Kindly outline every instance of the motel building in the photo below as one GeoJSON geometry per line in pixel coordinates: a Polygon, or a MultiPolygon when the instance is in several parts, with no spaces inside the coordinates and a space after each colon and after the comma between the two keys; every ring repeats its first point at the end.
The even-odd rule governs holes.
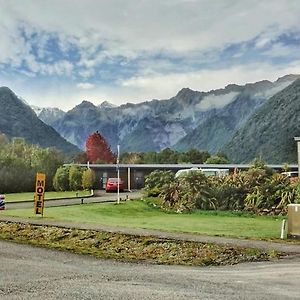
{"type": "MultiPolygon", "coordinates": [[[[195,168],[204,169],[228,169],[230,174],[238,170],[246,170],[250,168],[250,164],[118,164],[92,164],[88,163],[86,164],[76,164],[76,166],[90,168],[95,171],[97,184],[96,189],[105,189],[105,185],[108,178],[117,178],[117,169],[119,166],[120,177],[125,183],[125,188],[129,191],[133,190],[137,190],[143,188],[145,184],[145,177],[152,172],[156,170],[167,171],[171,171],[175,173],[180,170],[185,169],[195,168]]],[[[267,166],[281,173],[283,165],[269,165],[267,166]]],[[[291,164],[289,167],[291,171],[297,171],[299,166],[295,164],[291,164]]]]}

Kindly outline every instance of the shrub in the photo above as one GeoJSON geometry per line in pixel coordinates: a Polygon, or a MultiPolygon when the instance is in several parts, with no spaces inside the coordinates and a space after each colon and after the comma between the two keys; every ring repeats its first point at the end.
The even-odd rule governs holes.
{"type": "Polygon", "coordinates": [[[69,172],[69,184],[70,190],[74,190],[75,191],[81,189],[82,185],[82,170],[78,167],[73,165],[73,166],[70,167],[69,172]]]}
{"type": "Polygon", "coordinates": [[[246,196],[248,191],[248,187],[245,183],[245,178],[242,173],[237,173],[239,174],[234,174],[221,177],[211,177],[209,178],[212,188],[211,187],[212,196],[215,200],[215,205],[217,209],[222,210],[240,210],[244,209],[244,200],[246,196]]]}
{"type": "Polygon", "coordinates": [[[155,195],[159,194],[162,208],[179,212],[190,211],[196,209],[240,210],[239,211],[245,210],[260,213],[281,214],[286,213],[288,204],[300,202],[300,183],[292,184],[287,177],[276,173],[272,170],[266,167],[263,162],[256,159],[250,169],[246,171],[232,174],[222,177],[206,176],[200,172],[190,172],[183,176],[174,179],[174,175],[167,177],[168,172],[156,171],[150,174],[146,181],[146,189],[149,195],[155,195]]]}
{"type": "Polygon", "coordinates": [[[270,178],[266,178],[266,180],[255,186],[251,192],[249,192],[245,200],[245,209],[253,211],[257,213],[263,212],[263,211],[267,212],[272,211],[277,214],[286,212],[288,204],[297,202],[298,198],[298,192],[296,186],[291,184],[288,177],[279,174],[273,174],[270,178]]]}
{"type": "Polygon", "coordinates": [[[164,171],[156,170],[152,172],[145,178],[145,183],[144,192],[145,190],[147,196],[157,196],[161,193],[163,185],[170,184],[173,180],[174,182],[174,173],[171,171],[164,171]]]}
{"type": "Polygon", "coordinates": [[[94,171],[90,169],[87,169],[83,171],[82,178],[82,188],[85,189],[92,189],[94,185],[95,181],[95,173],[94,171]]]}
{"type": "Polygon", "coordinates": [[[57,170],[54,177],[53,182],[54,189],[57,191],[65,191],[69,190],[69,167],[62,166],[57,169],[57,170]]]}
{"type": "Polygon", "coordinates": [[[199,172],[190,172],[185,175],[179,177],[174,181],[164,185],[160,194],[161,202],[161,206],[166,209],[170,209],[175,210],[178,212],[189,211],[196,209],[215,209],[214,199],[211,195],[211,187],[207,177],[203,173],[199,172]]]}

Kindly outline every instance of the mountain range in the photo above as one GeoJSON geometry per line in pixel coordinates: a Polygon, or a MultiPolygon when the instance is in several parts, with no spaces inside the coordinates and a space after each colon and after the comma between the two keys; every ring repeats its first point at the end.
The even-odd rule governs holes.
{"type": "MultiPolygon", "coordinates": [[[[298,116],[294,114],[300,104],[297,86],[299,82],[300,75],[287,75],[273,82],[265,80],[244,85],[231,84],[222,89],[205,92],[194,91],[188,88],[181,89],[174,97],[164,100],[153,100],[135,104],[129,103],[118,106],[113,105],[106,101],[97,106],[86,100],[67,112],[58,109],[33,107],[36,114],[42,121],[55,129],[60,135],[80,149],[84,149],[87,136],[95,131],[99,131],[106,139],[114,152],[118,143],[122,152],[132,152],[159,151],[167,147],[182,151],[192,148],[207,150],[212,154],[221,151],[225,152],[230,158],[232,162],[248,162],[260,155],[270,163],[296,162],[295,144],[292,137],[300,134],[297,125],[298,116]],[[278,108],[278,103],[287,109],[278,108]]],[[[33,110],[29,108],[34,115],[33,110]]]]}
{"type": "MultiPolygon", "coordinates": [[[[114,151],[119,143],[122,151],[159,151],[167,147],[182,151],[192,148],[207,150],[211,153],[230,148],[228,144],[237,132],[243,128],[254,113],[267,102],[270,98],[286,88],[300,77],[296,75],[287,75],[273,82],[267,80],[243,85],[230,84],[224,88],[205,92],[194,91],[188,88],[184,88],[178,92],[176,96],[165,100],[155,100],[134,104],[129,103],[119,106],[114,106],[106,102],[97,106],[88,101],[84,101],[60,117],[50,121],[44,116],[40,116],[42,120],[52,126],[66,139],[80,148],[84,149],[86,137],[92,132],[97,130],[103,134],[114,151]]],[[[240,157],[237,161],[244,161],[240,157]]]]}

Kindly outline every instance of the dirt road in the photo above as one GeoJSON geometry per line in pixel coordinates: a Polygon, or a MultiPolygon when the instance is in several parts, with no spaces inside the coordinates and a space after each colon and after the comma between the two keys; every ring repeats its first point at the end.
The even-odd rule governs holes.
{"type": "Polygon", "coordinates": [[[64,252],[0,241],[0,299],[7,299],[120,299],[124,300],[143,299],[275,299],[300,299],[300,259],[287,260],[271,263],[254,263],[223,267],[213,267],[205,268],[124,263],[107,260],[101,260],[87,256],[76,255],[64,252]]]}

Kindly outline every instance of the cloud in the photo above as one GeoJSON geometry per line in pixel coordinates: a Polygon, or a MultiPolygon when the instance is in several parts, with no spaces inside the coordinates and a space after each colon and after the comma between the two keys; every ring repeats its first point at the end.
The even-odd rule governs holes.
{"type": "Polygon", "coordinates": [[[169,0],[165,1],[126,1],[118,0],[112,1],[78,0],[26,1],[26,9],[16,2],[1,0],[2,15],[5,15],[4,25],[9,32],[14,34],[19,27],[26,27],[37,32],[49,32],[58,34],[61,40],[72,41],[81,51],[82,57],[90,57],[101,46],[105,51],[105,57],[120,55],[127,57],[136,57],[140,52],[167,51],[179,53],[184,53],[195,50],[200,51],[210,48],[223,47],[229,43],[237,43],[249,40],[263,32],[270,37],[275,36],[293,27],[298,27],[298,16],[300,12],[300,6],[298,0],[273,0],[272,5],[267,1],[254,0],[250,1],[210,1],[206,0],[190,1],[169,0]]]}
{"type": "Polygon", "coordinates": [[[94,84],[88,83],[78,83],[76,86],[81,89],[87,90],[90,89],[94,88],[94,84]]]}
{"type": "Polygon", "coordinates": [[[194,72],[182,73],[176,73],[164,75],[159,74],[155,75],[134,77],[123,81],[119,84],[126,88],[133,88],[144,92],[148,95],[155,95],[155,98],[160,99],[169,98],[176,94],[182,87],[188,87],[195,90],[202,91],[207,91],[224,87],[229,84],[233,83],[242,85],[251,82],[255,82],[266,79],[272,81],[287,74],[300,74],[300,59],[284,66],[273,65],[266,63],[255,63],[235,66],[228,68],[219,69],[215,70],[207,69],[194,72]]]}
{"type": "Polygon", "coordinates": [[[224,107],[233,101],[239,93],[237,92],[232,92],[225,95],[216,95],[212,94],[205,97],[202,100],[197,106],[197,108],[201,111],[206,111],[210,109],[218,109],[224,107]]]}
{"type": "Polygon", "coordinates": [[[0,34],[1,38],[0,51],[0,82],[15,87],[20,94],[35,102],[39,102],[42,96],[47,106],[56,105],[69,108],[78,103],[81,98],[94,100],[109,100],[119,104],[126,101],[137,102],[143,100],[156,98],[161,99],[170,97],[183,87],[190,87],[197,90],[206,90],[218,88],[230,83],[242,83],[264,79],[274,79],[292,71],[299,72],[298,64],[300,59],[299,47],[292,43],[292,39],[280,39],[284,36],[299,37],[300,29],[299,21],[300,9],[299,0],[248,1],[244,0],[213,1],[207,0],[157,0],[147,1],[131,0],[127,1],[119,0],[47,0],[43,1],[26,0],[26,6],[16,1],[0,0],[0,34]]]}
{"type": "Polygon", "coordinates": [[[181,88],[188,87],[194,90],[205,91],[222,88],[231,83],[242,84],[268,79],[273,82],[279,77],[289,74],[300,74],[300,60],[288,64],[284,67],[270,64],[254,64],[242,65],[215,70],[206,69],[194,72],[167,74],[169,75],[155,74],[129,78],[115,85],[94,85],[94,87],[89,89],[83,89],[80,83],[65,82],[60,80],[54,81],[38,82],[34,89],[25,81],[12,78],[3,82],[3,84],[12,88],[16,93],[24,98],[28,103],[40,106],[60,107],[64,110],[69,110],[85,99],[97,105],[106,100],[114,104],[119,105],[127,102],[136,103],[143,101],[155,99],[168,99],[176,95],[181,88]],[[78,83],[79,87],[75,88],[78,83]]]}

